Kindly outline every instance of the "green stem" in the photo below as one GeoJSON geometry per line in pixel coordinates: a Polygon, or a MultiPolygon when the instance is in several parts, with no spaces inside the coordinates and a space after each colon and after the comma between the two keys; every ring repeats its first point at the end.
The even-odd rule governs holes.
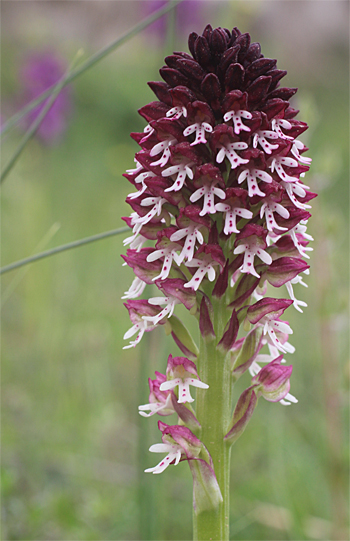
{"type": "Polygon", "coordinates": [[[218,300],[213,299],[214,314],[213,321],[216,339],[208,343],[201,338],[198,365],[200,378],[210,386],[208,390],[198,390],[196,404],[196,415],[202,427],[201,440],[208,449],[213,460],[216,477],[223,497],[223,501],[216,510],[206,511],[194,516],[194,541],[225,541],[229,539],[229,487],[230,465],[230,445],[224,442],[224,437],[227,432],[232,413],[231,402],[231,387],[230,356],[218,350],[216,345],[222,337],[229,315],[226,307],[225,298],[218,300]]]}
{"type": "Polygon", "coordinates": [[[113,236],[129,231],[130,231],[129,227],[125,227],[113,230],[82,239],[63,245],[57,247],[40,253],[18,261],[8,265],[0,268],[0,275],[10,271],[39,260],[56,254],[64,251],[88,244],[89,243],[104,239],[113,236]]]}

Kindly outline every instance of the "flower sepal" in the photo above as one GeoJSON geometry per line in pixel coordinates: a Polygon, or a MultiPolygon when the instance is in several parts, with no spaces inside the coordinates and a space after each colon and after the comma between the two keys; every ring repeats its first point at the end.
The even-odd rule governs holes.
{"type": "Polygon", "coordinates": [[[233,364],[232,369],[232,373],[236,380],[248,369],[255,359],[257,355],[262,347],[262,341],[263,331],[262,327],[255,327],[245,338],[238,354],[235,358],[233,364]]]}
{"type": "Polygon", "coordinates": [[[229,443],[233,444],[241,435],[244,431],[254,412],[257,402],[257,397],[255,389],[259,384],[254,384],[248,388],[243,392],[239,398],[234,411],[229,430],[223,440],[229,443]]]}
{"type": "Polygon", "coordinates": [[[280,364],[283,358],[283,355],[281,355],[262,368],[252,379],[253,385],[259,384],[255,389],[258,398],[261,396],[268,401],[277,402],[286,397],[290,389],[290,377],[293,369],[292,365],[288,366],[280,364]]]}
{"type": "Polygon", "coordinates": [[[206,511],[216,510],[223,499],[216,477],[213,467],[207,463],[204,459],[198,457],[198,458],[188,460],[193,479],[193,504],[196,515],[206,511]]]}

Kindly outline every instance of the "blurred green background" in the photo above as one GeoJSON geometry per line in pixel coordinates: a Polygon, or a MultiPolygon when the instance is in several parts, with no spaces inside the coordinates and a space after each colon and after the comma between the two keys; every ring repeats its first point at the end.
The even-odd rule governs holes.
{"type": "MultiPolygon", "coordinates": [[[[187,540],[191,538],[192,482],[186,462],[160,476],[145,475],[143,469],[154,465],[158,457],[149,453],[148,446],[159,441],[155,418],[143,419],[137,415],[137,406],[148,401],[147,379],[156,369],[164,372],[168,353],[179,354],[176,346],[157,329],[135,349],[123,350],[123,335],[131,325],[120,298],[132,281],[131,270],[123,266],[120,254],[124,252],[121,235],[57,255],[2,276],[2,492],[2,539],[9,540],[187,540]]],[[[296,353],[288,360],[294,363],[291,392],[299,398],[299,404],[287,407],[261,401],[246,432],[234,447],[232,456],[231,539],[258,540],[347,540],[348,428],[348,204],[348,1],[202,1],[190,30],[201,32],[209,21],[213,26],[238,27],[261,43],[264,56],[278,59],[278,68],[289,70],[284,85],[300,87],[294,103],[311,127],[302,139],[310,148],[313,164],[304,182],[320,195],[314,202],[309,231],[314,237],[308,290],[297,286],[295,295],[309,303],[303,314],[288,310],[296,353]]],[[[173,50],[188,50],[182,26],[164,38],[146,30],[76,80],[71,87],[73,105],[66,132],[56,144],[48,145],[37,137],[31,141],[2,189],[2,265],[51,247],[122,226],[121,218],[130,212],[124,201],[131,187],[121,174],[132,165],[137,145],[129,138],[130,131],[141,131],[145,124],[136,110],[154,98],[145,82],[158,79],[163,57],[173,50]]],[[[146,2],[131,1],[91,2],[2,2],[2,122],[16,111],[21,90],[18,74],[27,52],[54,51],[69,63],[79,48],[84,48],[86,58],[144,17],[146,2]]],[[[23,135],[19,127],[7,138],[2,147],[3,167],[23,135]]]]}

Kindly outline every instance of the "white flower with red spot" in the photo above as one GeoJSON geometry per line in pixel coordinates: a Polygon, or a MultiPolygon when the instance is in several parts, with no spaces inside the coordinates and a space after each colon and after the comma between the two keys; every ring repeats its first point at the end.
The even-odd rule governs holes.
{"type": "Polygon", "coordinates": [[[198,241],[202,245],[204,241],[203,236],[199,229],[200,229],[201,225],[190,224],[189,226],[184,228],[180,229],[171,235],[170,240],[176,242],[184,238],[185,238],[185,242],[183,248],[181,252],[178,256],[177,262],[179,265],[186,259],[190,262],[193,258],[196,241],[198,241]]]}
{"type": "Polygon", "coordinates": [[[158,143],[154,145],[150,152],[151,157],[158,155],[162,152],[162,156],[157,160],[151,163],[152,166],[157,166],[164,167],[167,163],[171,155],[169,146],[177,144],[177,139],[168,139],[158,143]]]}
{"type": "Polygon", "coordinates": [[[240,184],[247,180],[248,189],[248,193],[249,197],[252,197],[258,195],[261,197],[265,197],[265,193],[260,190],[258,186],[258,182],[257,179],[259,179],[266,183],[272,183],[272,177],[265,171],[259,169],[253,168],[247,168],[241,172],[238,178],[238,184],[240,184]]]}
{"type": "Polygon", "coordinates": [[[277,173],[281,180],[285,182],[299,182],[299,177],[293,177],[287,174],[282,166],[284,165],[288,167],[298,167],[298,161],[293,158],[282,156],[277,156],[272,159],[270,166],[272,174],[276,170],[277,173]]]}
{"type": "Polygon", "coordinates": [[[167,453],[167,456],[158,464],[152,468],[148,468],[144,470],[147,473],[159,474],[163,472],[170,464],[174,462],[174,466],[178,464],[181,458],[182,450],[181,446],[177,444],[161,443],[152,445],[149,449],[150,452],[161,453],[167,453]]]}
{"type": "Polygon", "coordinates": [[[307,228],[305,224],[301,222],[292,228],[289,232],[296,248],[302,256],[308,259],[311,257],[305,252],[309,251],[313,251],[313,247],[303,246],[302,241],[312,241],[314,240],[312,236],[306,233],[307,228]]]}
{"type": "Polygon", "coordinates": [[[233,122],[234,128],[234,133],[238,135],[241,131],[247,131],[247,132],[251,131],[250,128],[243,123],[242,119],[250,119],[252,118],[252,114],[248,111],[244,110],[232,110],[225,113],[224,117],[224,121],[227,122],[230,120],[234,121],[233,122]]]}
{"type": "Polygon", "coordinates": [[[273,213],[276,212],[281,216],[286,219],[288,219],[290,215],[288,210],[286,209],[280,204],[270,199],[264,201],[260,209],[260,216],[262,219],[265,214],[266,222],[266,226],[268,230],[272,232],[275,229],[283,230],[287,230],[287,228],[278,225],[275,220],[273,213]]]}
{"type": "Polygon", "coordinates": [[[128,349],[137,345],[141,340],[146,330],[152,330],[156,327],[147,321],[143,320],[141,316],[140,317],[139,322],[136,323],[124,334],[123,339],[129,339],[137,333],[136,340],[130,341],[129,345],[123,347],[123,349],[128,349]]]}
{"type": "Polygon", "coordinates": [[[293,127],[292,126],[291,124],[288,120],[280,118],[275,118],[277,119],[273,119],[271,124],[272,126],[272,130],[275,131],[280,138],[289,140],[293,140],[293,137],[287,135],[282,132],[281,128],[283,128],[289,130],[293,127]]]}
{"type": "Polygon", "coordinates": [[[200,213],[199,213],[201,217],[207,214],[215,214],[216,210],[214,200],[215,195],[221,199],[225,199],[225,193],[222,189],[215,186],[216,182],[215,181],[211,184],[205,184],[196,190],[190,197],[190,202],[195,202],[204,197],[203,207],[200,213]]]}
{"type": "Polygon", "coordinates": [[[195,122],[187,127],[183,132],[183,135],[187,137],[193,133],[196,132],[196,136],[195,141],[191,143],[191,146],[195,146],[195,145],[203,143],[203,144],[207,143],[205,132],[211,133],[213,130],[213,128],[209,123],[205,122],[195,122]]]}
{"type": "Polygon", "coordinates": [[[253,212],[241,207],[233,206],[225,202],[221,203],[217,203],[215,206],[216,210],[225,213],[225,221],[224,232],[227,236],[232,233],[239,233],[236,224],[236,217],[247,219],[252,218],[253,212]]]}
{"type": "Polygon", "coordinates": [[[173,357],[170,355],[168,359],[167,372],[166,371],[167,381],[163,382],[159,387],[160,391],[169,391],[178,387],[178,403],[194,402],[194,400],[191,395],[189,387],[192,386],[204,389],[208,389],[210,386],[202,382],[199,378],[195,364],[185,357],[173,357]]]}
{"type": "Polygon", "coordinates": [[[171,117],[174,120],[181,118],[181,116],[187,117],[187,109],[183,106],[176,106],[172,108],[166,113],[166,117],[169,118],[171,117]]]}
{"type": "Polygon", "coordinates": [[[253,138],[253,148],[257,148],[258,144],[259,144],[266,154],[271,154],[273,149],[274,150],[280,146],[277,144],[273,144],[267,141],[267,139],[277,140],[279,138],[278,134],[273,131],[269,130],[262,130],[257,132],[256,132],[253,138]]]}
{"type": "Polygon", "coordinates": [[[300,162],[305,164],[308,165],[312,162],[312,159],[308,157],[302,156],[300,155],[300,151],[302,151],[306,148],[304,144],[300,141],[296,139],[293,142],[292,149],[291,147],[291,152],[300,162]]]}
{"type": "Polygon", "coordinates": [[[176,191],[181,190],[187,177],[192,180],[194,176],[193,172],[191,168],[194,164],[190,162],[191,163],[185,164],[181,164],[172,166],[162,171],[162,176],[165,177],[171,176],[177,173],[176,179],[173,185],[165,190],[165,192],[176,191]]]}
{"type": "Polygon", "coordinates": [[[173,260],[178,266],[180,263],[180,257],[177,253],[178,245],[174,243],[160,249],[156,250],[147,256],[147,262],[152,262],[164,257],[163,267],[159,275],[153,278],[152,281],[159,279],[163,279],[167,278],[170,272],[173,260]]]}
{"type": "Polygon", "coordinates": [[[229,143],[224,146],[221,146],[218,153],[216,157],[216,163],[222,163],[226,156],[231,164],[231,169],[236,169],[239,165],[246,164],[250,160],[241,158],[235,151],[238,150],[243,150],[249,147],[246,142],[234,142],[233,143],[229,143]]]}
{"type": "Polygon", "coordinates": [[[194,258],[190,261],[188,261],[184,264],[188,267],[199,267],[195,273],[190,281],[185,284],[184,288],[191,288],[196,291],[199,287],[202,281],[207,274],[209,281],[214,281],[216,277],[216,273],[214,267],[220,264],[218,262],[213,260],[210,254],[207,254],[201,259],[194,258]]]}
{"type": "Polygon", "coordinates": [[[235,248],[233,253],[236,255],[244,253],[244,258],[243,265],[239,268],[240,272],[251,274],[259,278],[260,276],[256,271],[254,267],[254,259],[257,255],[262,261],[268,265],[272,264],[272,257],[264,250],[267,246],[266,241],[266,231],[260,226],[249,224],[247,224],[237,236],[235,243],[235,248]]]}
{"type": "Polygon", "coordinates": [[[166,203],[166,199],[159,196],[157,197],[147,197],[141,201],[141,206],[149,206],[153,205],[153,208],[146,215],[139,217],[135,219],[135,224],[139,224],[144,225],[151,221],[153,217],[161,215],[162,209],[162,204],[166,203]]]}
{"type": "Polygon", "coordinates": [[[148,299],[149,304],[154,305],[161,305],[165,304],[165,308],[157,314],[153,316],[143,316],[143,320],[144,320],[155,326],[164,318],[166,317],[170,318],[173,314],[175,306],[180,303],[180,300],[171,296],[166,297],[156,297],[148,299]]]}
{"type": "Polygon", "coordinates": [[[296,207],[304,210],[312,207],[305,203],[300,202],[295,196],[296,195],[299,197],[304,198],[306,195],[306,189],[310,188],[299,181],[295,182],[286,182],[282,181],[281,184],[285,189],[288,196],[292,202],[296,207]]]}

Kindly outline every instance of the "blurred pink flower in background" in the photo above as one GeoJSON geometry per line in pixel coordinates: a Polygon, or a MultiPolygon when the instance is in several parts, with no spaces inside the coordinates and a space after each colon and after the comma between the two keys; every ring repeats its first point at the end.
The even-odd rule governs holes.
{"type": "MultiPolygon", "coordinates": [[[[204,25],[207,18],[207,15],[203,8],[206,3],[204,0],[185,0],[176,7],[176,12],[175,32],[182,37],[187,37],[190,31],[196,30],[196,26],[200,28],[204,25]]],[[[160,40],[165,41],[167,32],[168,18],[167,16],[162,16],[147,29],[160,40]]],[[[167,4],[167,0],[148,0],[143,3],[143,13],[145,17],[167,4]]]]}
{"type": "MultiPolygon", "coordinates": [[[[21,100],[22,106],[27,104],[53,85],[64,75],[66,68],[63,62],[55,53],[47,52],[30,53],[25,59],[19,71],[19,79],[22,91],[21,100]]],[[[69,118],[72,110],[72,101],[71,92],[69,87],[65,87],[61,91],[54,103],[39,127],[37,134],[46,144],[55,144],[63,135],[67,127],[69,118]]],[[[45,105],[46,99],[41,104],[27,115],[22,125],[26,130],[37,117],[45,105]]]]}

